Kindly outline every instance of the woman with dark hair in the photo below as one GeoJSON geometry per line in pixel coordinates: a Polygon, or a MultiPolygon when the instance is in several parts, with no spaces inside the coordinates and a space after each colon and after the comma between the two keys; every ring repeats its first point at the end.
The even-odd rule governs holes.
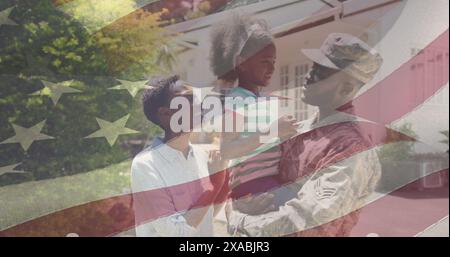
{"type": "MultiPolygon", "coordinates": [[[[210,55],[211,67],[214,73],[223,84],[237,86],[233,87],[228,86],[225,90],[227,97],[237,97],[257,99],[264,96],[261,89],[268,86],[274,72],[276,57],[276,47],[268,25],[264,20],[258,19],[245,15],[233,13],[229,18],[212,26],[212,33],[211,37],[212,46],[210,55]]],[[[246,123],[242,132],[227,132],[221,134],[221,157],[230,160],[230,183],[231,195],[234,199],[249,195],[253,195],[269,191],[280,186],[278,179],[278,168],[281,154],[279,146],[280,142],[288,138],[296,133],[295,119],[285,117],[251,117],[251,112],[246,112],[244,119],[246,123]],[[249,131],[249,123],[266,121],[268,120],[276,122],[279,127],[278,134],[270,143],[260,143],[261,132],[249,131]]],[[[287,194],[276,196],[267,193],[261,195],[250,204],[249,198],[234,202],[233,206],[243,212],[250,214],[259,214],[276,209],[277,206],[285,202],[287,194]]],[[[246,108],[266,108],[259,103],[246,108]]],[[[225,117],[229,111],[233,114],[234,110],[225,110],[225,117]]],[[[265,104],[273,104],[266,99],[265,104]]],[[[257,114],[258,110],[254,110],[253,115],[257,114]]]]}

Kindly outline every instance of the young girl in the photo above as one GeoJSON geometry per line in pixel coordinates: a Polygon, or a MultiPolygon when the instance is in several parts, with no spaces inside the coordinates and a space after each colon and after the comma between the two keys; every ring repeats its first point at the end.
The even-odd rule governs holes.
{"type": "MultiPolygon", "coordinates": [[[[261,89],[268,86],[272,77],[275,68],[276,54],[276,49],[273,38],[265,21],[238,14],[233,14],[227,19],[213,26],[212,33],[211,65],[213,71],[219,80],[227,81],[238,85],[227,92],[227,97],[258,98],[263,96],[261,89]]],[[[233,199],[264,192],[280,187],[281,185],[278,179],[278,167],[281,155],[279,146],[280,142],[287,139],[296,133],[295,120],[289,118],[267,117],[257,116],[258,111],[244,113],[244,132],[224,132],[221,136],[221,157],[230,160],[230,183],[231,195],[233,199]],[[249,122],[267,122],[267,120],[274,120],[279,123],[279,137],[273,139],[270,143],[260,144],[260,138],[263,134],[249,130],[249,122]]],[[[275,195],[273,203],[276,207],[285,202],[287,198],[291,197],[289,193],[275,195]]],[[[263,104],[248,106],[248,108],[265,108],[263,104]]],[[[225,110],[225,115],[233,110],[225,110]]],[[[271,105],[270,101],[264,102],[271,105]]]]}

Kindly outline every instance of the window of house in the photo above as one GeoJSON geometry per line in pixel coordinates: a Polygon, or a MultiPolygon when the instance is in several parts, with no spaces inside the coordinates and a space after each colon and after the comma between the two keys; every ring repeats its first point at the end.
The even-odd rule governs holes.
{"type": "Polygon", "coordinates": [[[304,103],[301,99],[302,89],[302,87],[305,81],[309,68],[308,64],[300,64],[295,67],[295,109],[296,119],[300,121],[308,118],[308,105],[304,103]]]}
{"type": "MultiPolygon", "coordinates": [[[[282,96],[286,98],[288,97],[289,81],[289,65],[285,65],[280,67],[280,80],[281,90],[282,96]]],[[[287,99],[283,99],[281,105],[284,107],[288,107],[288,101],[287,99]]]]}
{"type": "MultiPolygon", "coordinates": [[[[413,71],[412,78],[412,83],[417,84],[412,88],[415,88],[415,92],[413,92],[415,97],[421,97],[428,93],[424,91],[429,88],[421,86],[433,80],[443,81],[445,74],[448,70],[448,60],[449,56],[448,54],[448,50],[439,48],[424,50],[416,48],[411,48],[411,55],[416,57],[415,61],[411,66],[411,70],[413,71]]],[[[448,105],[448,102],[446,101],[445,94],[439,93],[430,99],[427,104],[440,106],[444,105],[448,105]]]]}

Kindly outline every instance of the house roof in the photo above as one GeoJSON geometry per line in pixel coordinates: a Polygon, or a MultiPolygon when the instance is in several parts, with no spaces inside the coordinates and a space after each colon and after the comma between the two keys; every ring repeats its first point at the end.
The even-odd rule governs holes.
{"type": "MultiPolygon", "coordinates": [[[[215,22],[224,18],[233,10],[227,9],[227,10],[203,17],[172,25],[166,27],[166,29],[180,33],[187,33],[209,27],[215,22]]],[[[289,6],[293,7],[306,0],[260,0],[256,3],[251,3],[251,4],[239,7],[239,10],[245,13],[256,14],[263,14],[269,11],[289,6]]],[[[271,27],[276,27],[299,19],[299,8],[285,8],[283,11],[283,15],[280,15],[274,19],[267,19],[268,22],[271,27]]],[[[307,4],[316,9],[330,9],[330,6],[320,1],[307,1],[307,4]]]]}
{"type": "Polygon", "coordinates": [[[227,5],[222,8],[222,12],[224,10],[228,10],[243,6],[260,2],[266,1],[268,0],[231,0],[227,5]]]}
{"type": "MultiPolygon", "coordinates": [[[[384,6],[403,1],[404,0],[354,0],[350,1],[346,0],[323,0],[319,1],[295,0],[238,0],[233,4],[242,4],[254,1],[259,2],[239,7],[242,12],[256,15],[265,19],[269,24],[275,37],[281,37],[316,26],[364,12],[379,8],[384,6]]],[[[170,31],[183,34],[182,40],[192,43],[199,41],[197,32],[190,36],[191,32],[195,32],[209,27],[214,23],[226,17],[232,10],[226,10],[221,12],[196,19],[176,24],[166,27],[170,31]]]]}

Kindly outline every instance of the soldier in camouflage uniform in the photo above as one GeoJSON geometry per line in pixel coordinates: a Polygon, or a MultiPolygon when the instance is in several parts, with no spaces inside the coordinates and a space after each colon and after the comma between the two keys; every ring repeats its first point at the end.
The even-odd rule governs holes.
{"type": "MultiPolygon", "coordinates": [[[[358,210],[370,201],[369,197],[373,192],[379,180],[381,173],[380,163],[371,141],[371,123],[360,120],[353,115],[337,111],[336,109],[352,101],[359,90],[374,77],[382,63],[382,59],[376,51],[356,37],[347,34],[333,33],[327,38],[320,49],[305,49],[301,51],[314,62],[303,89],[302,99],[305,103],[316,106],[319,110],[316,116],[301,123],[298,130],[299,134],[282,144],[282,160],[280,164],[280,178],[283,182],[278,190],[294,192],[295,197],[289,200],[276,211],[254,215],[245,214],[227,206],[228,229],[231,235],[255,236],[347,236],[358,220],[358,210]]],[[[252,200],[245,200],[250,206],[252,200]]]]}

